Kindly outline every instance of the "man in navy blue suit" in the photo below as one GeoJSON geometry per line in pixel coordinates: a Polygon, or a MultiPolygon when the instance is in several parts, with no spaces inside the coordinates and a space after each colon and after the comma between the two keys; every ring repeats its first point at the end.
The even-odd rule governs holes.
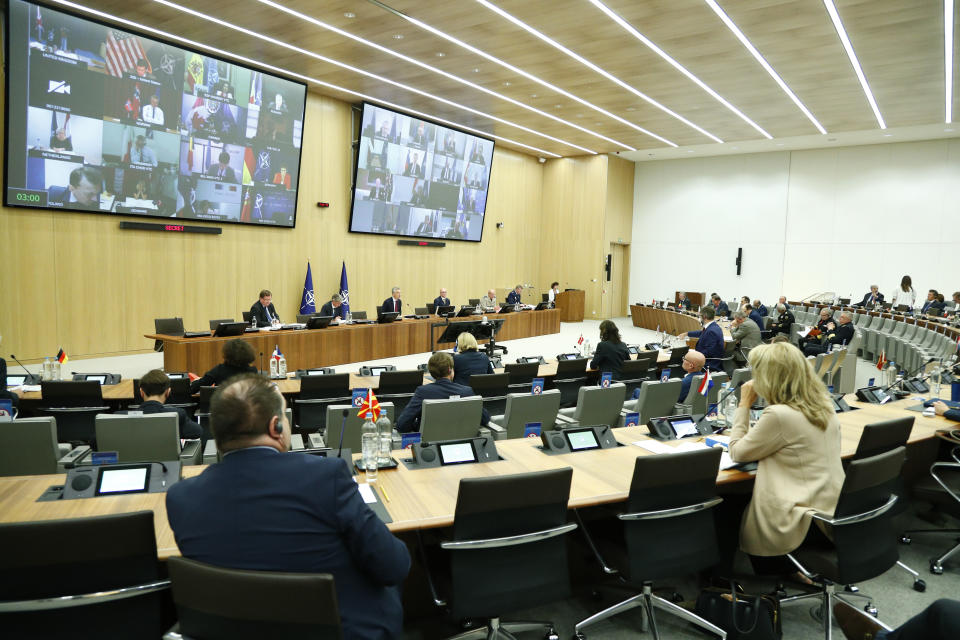
{"type": "Polygon", "coordinates": [[[759,299],[753,300],[753,306],[756,311],[763,317],[767,316],[769,312],[768,308],[764,305],[762,303],[759,299]]]}
{"type": "Polygon", "coordinates": [[[402,302],[400,299],[401,288],[397,286],[393,286],[391,293],[391,296],[385,300],[381,306],[381,311],[385,313],[388,312],[395,312],[402,313],[402,302]]]}
{"type": "Polygon", "coordinates": [[[507,295],[506,303],[511,305],[522,304],[522,285],[517,284],[514,290],[507,295]]]}
{"type": "Polygon", "coordinates": [[[680,335],[679,338],[699,338],[696,349],[706,357],[706,367],[713,371],[722,370],[722,364],[719,359],[723,357],[725,345],[723,331],[715,321],[716,312],[712,306],[705,306],[700,311],[701,323],[704,329],[700,331],[691,331],[680,335]]]}
{"type": "Polygon", "coordinates": [[[716,292],[711,295],[711,305],[713,306],[716,316],[725,316],[729,315],[729,308],[725,301],[724,302],[716,292]]]}
{"type": "Polygon", "coordinates": [[[752,321],[756,323],[760,330],[760,331],[764,331],[765,329],[763,316],[760,314],[754,306],[748,304],[743,306],[742,310],[746,313],[752,321]]]}
{"type": "Polygon", "coordinates": [[[167,492],[166,504],[168,519],[181,553],[186,557],[212,565],[239,569],[333,574],[345,638],[376,639],[402,636],[402,607],[399,588],[410,569],[410,557],[405,545],[393,536],[363,500],[344,460],[289,453],[290,429],[285,417],[285,402],[276,385],[260,375],[241,375],[217,389],[210,402],[211,426],[223,461],[209,466],[201,475],[175,483],[167,492]]]}
{"type": "Polygon", "coordinates": [[[687,373],[682,380],[681,389],[678,400],[679,403],[683,403],[688,395],[694,376],[701,374],[705,364],[705,358],[701,352],[691,349],[683,356],[681,367],[687,373]]]}
{"type": "MultiPolygon", "coordinates": [[[[452,382],[454,371],[454,363],[453,358],[449,353],[439,352],[431,356],[428,362],[428,371],[435,381],[434,383],[422,385],[416,389],[415,393],[398,418],[396,426],[399,432],[411,432],[419,430],[423,399],[446,399],[454,396],[465,397],[477,395],[470,387],[452,382]]],[[[487,426],[489,422],[489,413],[483,408],[480,426],[487,426]]]]}
{"type": "Polygon", "coordinates": [[[439,292],[440,295],[434,299],[433,303],[435,307],[445,306],[449,306],[451,303],[449,297],[447,296],[447,292],[446,288],[441,288],[439,292]]]}

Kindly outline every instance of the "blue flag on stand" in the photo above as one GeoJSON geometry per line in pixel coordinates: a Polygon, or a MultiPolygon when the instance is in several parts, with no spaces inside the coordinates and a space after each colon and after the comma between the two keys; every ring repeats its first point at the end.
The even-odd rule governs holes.
{"type": "Polygon", "coordinates": [[[314,290],[310,263],[308,262],[300,307],[300,314],[306,315],[316,313],[314,290]]]}
{"type": "Polygon", "coordinates": [[[341,312],[341,317],[346,317],[350,310],[348,285],[347,280],[347,274],[345,264],[345,260],[342,264],[342,269],[340,281],[340,295],[342,299],[341,312]]]}

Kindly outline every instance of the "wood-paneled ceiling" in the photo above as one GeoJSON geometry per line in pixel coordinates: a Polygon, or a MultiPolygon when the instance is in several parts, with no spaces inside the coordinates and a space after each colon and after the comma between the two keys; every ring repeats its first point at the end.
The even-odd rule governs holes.
{"type": "MultiPolygon", "coordinates": [[[[317,91],[356,102],[359,94],[498,136],[498,144],[549,157],[615,152],[646,156],[648,151],[716,145],[715,137],[728,145],[766,139],[762,131],[777,140],[820,134],[814,124],[775,82],[705,0],[606,0],[603,4],[723,99],[727,106],[655,52],[589,0],[286,0],[78,0],[79,4],[272,65],[345,90],[317,84],[317,91]],[[538,38],[515,22],[524,23],[619,80],[623,86],[538,38]],[[226,21],[246,32],[210,20],[226,21]]],[[[830,135],[881,129],[822,1],[818,0],[716,0],[718,4],[830,135]]],[[[836,0],[837,9],[887,127],[893,129],[945,123],[944,0],[836,0]]],[[[954,106],[960,94],[954,82],[954,106]]],[[[954,33],[960,15],[954,12],[954,33]]]]}

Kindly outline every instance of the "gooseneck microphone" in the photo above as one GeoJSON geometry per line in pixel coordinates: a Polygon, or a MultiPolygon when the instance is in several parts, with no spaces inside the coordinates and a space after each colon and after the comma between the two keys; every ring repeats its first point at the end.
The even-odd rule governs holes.
{"type": "Polygon", "coordinates": [[[30,381],[36,382],[35,375],[30,373],[28,369],[18,360],[14,354],[10,354],[11,359],[12,359],[24,370],[27,375],[27,377],[24,382],[24,384],[29,384],[30,381]]]}
{"type": "Polygon", "coordinates": [[[338,457],[342,457],[342,448],[345,429],[345,424],[350,411],[347,408],[342,411],[342,417],[341,430],[338,448],[338,457]]]}
{"type": "Polygon", "coordinates": [[[263,351],[259,351],[260,367],[260,374],[263,375],[264,371],[263,351]]]}

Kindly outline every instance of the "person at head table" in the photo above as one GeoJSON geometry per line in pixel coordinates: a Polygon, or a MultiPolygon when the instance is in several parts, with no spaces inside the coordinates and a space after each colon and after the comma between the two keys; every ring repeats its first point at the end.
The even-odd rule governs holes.
{"type": "MultiPolygon", "coordinates": [[[[388,312],[393,312],[402,313],[402,300],[400,299],[401,291],[400,286],[394,286],[391,290],[391,296],[385,300],[381,306],[381,311],[385,313],[388,312]]],[[[401,319],[399,315],[397,319],[401,319]]]]}
{"type": "Polygon", "coordinates": [[[884,295],[879,290],[878,285],[874,284],[870,286],[870,291],[864,295],[863,299],[858,306],[872,308],[876,305],[882,305],[884,302],[884,295]]]}
{"type": "Polygon", "coordinates": [[[68,133],[65,128],[59,128],[50,136],[49,148],[54,151],[73,151],[72,138],[68,133]]]}
{"type": "Polygon", "coordinates": [[[682,359],[681,368],[687,373],[682,380],[681,388],[678,400],[679,403],[684,403],[689,392],[692,381],[695,375],[701,374],[705,366],[706,360],[703,354],[693,349],[689,349],[682,359]]]}
{"type": "Polygon", "coordinates": [[[215,566],[258,571],[276,571],[298,573],[326,573],[332,575],[344,638],[401,638],[403,611],[400,589],[410,569],[410,557],[405,543],[394,536],[365,502],[343,459],[289,453],[292,427],[286,419],[286,402],[275,384],[259,375],[247,375],[236,378],[213,394],[210,405],[210,425],[223,461],[209,466],[199,475],[173,484],[166,493],[166,514],[182,556],[215,566]]]}
{"type": "Polygon", "coordinates": [[[494,289],[489,289],[486,296],[482,297],[480,301],[481,310],[488,311],[498,312],[501,309],[497,301],[496,293],[494,289]]]}
{"type": "Polygon", "coordinates": [[[179,437],[183,439],[193,439],[202,437],[202,429],[200,425],[192,420],[182,408],[165,405],[171,393],[171,385],[168,376],[162,371],[157,368],[148,372],[141,377],[139,384],[140,396],[142,400],[138,409],[145,414],[166,413],[177,413],[178,420],[179,437]]]}
{"type": "Polygon", "coordinates": [[[146,145],[146,138],[142,135],[138,135],[135,139],[134,147],[130,151],[130,162],[140,164],[150,165],[156,167],[158,163],[155,153],[150,147],[146,145]]]}
{"type": "Polygon", "coordinates": [[[150,103],[141,108],[141,119],[145,122],[156,125],[163,126],[165,122],[163,109],[159,107],[159,96],[153,93],[150,97],[150,103]]]}
{"type": "Polygon", "coordinates": [[[48,190],[48,203],[59,203],[68,208],[99,209],[100,205],[100,194],[102,187],[102,175],[96,168],[83,166],[73,169],[69,175],[68,186],[51,186],[48,190]]]}
{"type": "Polygon", "coordinates": [[[192,381],[190,387],[191,393],[197,393],[201,387],[220,385],[232,377],[245,373],[257,373],[257,369],[251,365],[257,357],[250,343],[243,339],[237,338],[223,342],[222,353],[223,362],[206,372],[203,376],[192,381]]]}
{"type": "Polygon", "coordinates": [[[256,320],[257,326],[269,326],[281,323],[280,319],[272,302],[272,295],[271,291],[265,289],[260,292],[258,301],[253,304],[250,309],[250,313],[256,320]]]}
{"type": "Polygon", "coordinates": [[[507,295],[506,303],[510,305],[522,304],[522,290],[523,288],[521,284],[517,284],[513,290],[507,295]]]}
{"type": "Polygon", "coordinates": [[[218,157],[218,163],[212,164],[208,167],[207,175],[211,177],[217,177],[226,182],[237,182],[235,172],[233,168],[229,166],[230,156],[226,151],[221,151],[218,157]]]}
{"type": "Polygon", "coordinates": [[[338,294],[333,294],[330,300],[321,307],[319,316],[331,316],[337,318],[338,320],[343,318],[342,297],[338,294]]]}
{"type": "Polygon", "coordinates": [[[479,346],[475,336],[468,332],[463,332],[457,337],[457,353],[453,355],[454,365],[453,383],[470,386],[470,376],[476,374],[493,374],[494,370],[487,354],[479,351],[479,346]]]}
{"type": "Polygon", "coordinates": [[[677,306],[685,310],[691,310],[692,303],[685,292],[680,291],[682,292],[678,292],[678,298],[677,306]]]}
{"type": "Polygon", "coordinates": [[[438,297],[435,298],[433,302],[436,308],[442,306],[449,306],[451,303],[449,298],[447,295],[447,288],[441,288],[438,297]]]}
{"type": "MultiPolygon", "coordinates": [[[[437,352],[428,361],[428,372],[435,382],[418,387],[410,401],[397,419],[397,428],[399,432],[410,432],[419,430],[422,411],[422,402],[426,399],[446,399],[456,395],[462,398],[476,395],[470,387],[453,382],[454,370],[454,363],[453,356],[446,352],[437,352]]],[[[482,409],[480,426],[487,426],[489,422],[489,415],[486,409],[482,409]]]]}

